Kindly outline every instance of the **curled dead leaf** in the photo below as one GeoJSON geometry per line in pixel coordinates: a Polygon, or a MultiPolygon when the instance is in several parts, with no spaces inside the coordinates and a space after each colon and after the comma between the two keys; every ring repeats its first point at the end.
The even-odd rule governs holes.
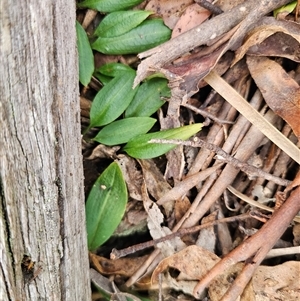
{"type": "Polygon", "coordinates": [[[103,275],[120,275],[125,277],[129,277],[133,275],[133,274],[146,260],[148,256],[148,255],[143,256],[134,258],[122,258],[113,260],[105,258],[106,257],[99,256],[92,253],[89,253],[90,261],[91,259],[92,264],[97,271],[103,275]]]}
{"type": "Polygon", "coordinates": [[[288,73],[276,62],[265,57],[247,57],[247,62],[249,70],[256,84],[263,95],[266,102],[271,109],[288,123],[299,140],[300,138],[300,88],[296,81],[290,77],[288,73]]]}
{"type": "Polygon", "coordinates": [[[294,22],[283,20],[277,20],[272,17],[264,17],[257,25],[254,29],[249,32],[244,43],[236,52],[236,57],[232,64],[234,64],[241,59],[246,53],[249,54],[259,56],[274,56],[285,57],[298,62],[300,61],[300,24],[294,22]]]}

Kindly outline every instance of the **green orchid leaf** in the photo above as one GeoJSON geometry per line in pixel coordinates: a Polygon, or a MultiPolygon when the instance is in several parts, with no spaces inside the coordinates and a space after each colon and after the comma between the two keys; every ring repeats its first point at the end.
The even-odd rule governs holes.
{"type": "Polygon", "coordinates": [[[95,70],[94,75],[103,85],[104,86],[109,83],[112,79],[112,77],[107,76],[100,73],[95,70]]]}
{"type": "Polygon", "coordinates": [[[160,19],[155,19],[151,20],[147,20],[142,23],[137,27],[124,34],[117,37],[111,38],[105,38],[99,37],[92,45],[93,49],[106,54],[116,55],[131,54],[139,53],[154,47],[170,39],[171,34],[171,30],[162,23],[164,22],[160,19]]]}
{"type": "Polygon", "coordinates": [[[90,191],[86,204],[86,217],[88,240],[88,250],[94,250],[103,244],[107,240],[109,239],[119,224],[125,212],[127,200],[128,198],[126,185],[119,165],[115,162],[112,162],[104,171],[97,180],[90,191]]]}
{"type": "Polygon", "coordinates": [[[114,78],[108,83],[98,92],[93,101],[90,112],[90,124],[89,128],[93,127],[102,126],[112,122],[118,118],[125,110],[128,106],[132,100],[138,88],[132,89],[133,83],[135,76],[135,72],[128,72],[120,75],[114,78]]]}
{"type": "Polygon", "coordinates": [[[137,92],[134,98],[128,107],[125,112],[125,117],[144,116],[150,116],[158,110],[164,103],[161,97],[170,97],[170,90],[168,86],[168,81],[164,78],[153,78],[146,81],[139,87],[137,92]]]}
{"type": "Polygon", "coordinates": [[[102,129],[101,130],[94,139],[96,141],[103,144],[108,145],[117,145],[122,144],[127,142],[134,137],[138,135],[146,133],[152,128],[156,121],[156,119],[148,117],[133,117],[131,118],[126,118],[121,120],[115,121],[109,124],[102,129]]]}
{"type": "Polygon", "coordinates": [[[112,62],[114,63],[109,63],[105,64],[100,67],[96,69],[96,71],[102,74],[107,76],[114,77],[118,76],[124,72],[134,72],[134,68],[133,70],[130,66],[120,63],[118,63],[112,62]]]}
{"type": "Polygon", "coordinates": [[[77,4],[79,8],[83,7],[93,9],[102,12],[110,12],[119,11],[130,8],[139,4],[144,1],[142,0],[121,0],[123,1],[117,0],[85,0],[85,1],[78,3],[77,4]]]}
{"type": "Polygon", "coordinates": [[[121,11],[113,12],[107,15],[101,22],[94,32],[94,36],[111,38],[119,36],[131,30],[136,27],[146,19],[152,12],[148,11],[136,10],[132,10],[130,11],[121,11]]]}
{"type": "Polygon", "coordinates": [[[123,149],[129,155],[132,157],[142,159],[148,159],[157,157],[166,153],[177,146],[173,144],[166,144],[148,143],[152,139],[175,139],[186,140],[201,130],[202,124],[198,123],[198,124],[189,125],[173,129],[163,130],[159,132],[155,132],[141,135],[136,137],[132,139],[127,143],[123,149]]]}
{"type": "Polygon", "coordinates": [[[91,79],[92,75],[94,71],[94,58],[92,50],[86,33],[82,26],[76,20],[77,45],[79,57],[79,79],[82,84],[82,85],[87,86],[89,83],[91,79]]]}

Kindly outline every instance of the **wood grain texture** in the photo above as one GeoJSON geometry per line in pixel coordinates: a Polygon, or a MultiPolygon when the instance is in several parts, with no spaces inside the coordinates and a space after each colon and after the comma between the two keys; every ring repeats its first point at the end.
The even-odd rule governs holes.
{"type": "Polygon", "coordinates": [[[83,172],[81,154],[80,124],[75,21],[75,1],[47,0],[42,2],[35,0],[13,1],[1,0],[0,19],[1,34],[0,47],[1,78],[0,127],[0,244],[1,251],[0,274],[0,300],[91,300],[85,223],[83,183],[83,172]],[[35,264],[32,273],[21,268],[24,255],[29,256],[35,264]]]}

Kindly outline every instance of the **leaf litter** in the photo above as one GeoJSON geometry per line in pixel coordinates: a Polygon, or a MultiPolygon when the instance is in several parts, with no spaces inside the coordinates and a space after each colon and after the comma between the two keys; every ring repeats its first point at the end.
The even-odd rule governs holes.
{"type": "MultiPolygon", "coordinates": [[[[113,277],[114,284],[106,293],[112,296],[116,294],[115,285],[120,288],[118,294],[131,290],[135,296],[148,291],[149,297],[162,298],[172,297],[188,299],[233,300],[240,296],[241,300],[296,300],[300,297],[299,270],[299,255],[281,255],[273,259],[264,260],[271,248],[281,239],[285,244],[284,252],[299,252],[299,222],[292,221],[300,210],[298,165],[300,160],[299,145],[299,50],[299,24],[295,22],[293,13],[278,21],[272,15],[272,11],[289,1],[274,1],[274,7],[262,7],[255,1],[242,2],[222,1],[215,3],[225,12],[219,16],[206,12],[208,19],[202,23],[192,23],[195,28],[188,32],[191,21],[199,15],[192,7],[200,7],[191,1],[157,0],[148,2],[145,8],[163,17],[165,24],[174,29],[172,34],[187,33],[137,56],[144,59],[141,63],[132,56],[106,56],[106,62],[121,62],[138,68],[136,83],[154,71],[163,73],[169,81],[172,97],[162,100],[167,102],[153,116],[159,120],[160,129],[167,129],[199,122],[205,125],[192,141],[177,141],[180,146],[168,154],[155,159],[135,160],[117,148],[100,153],[101,160],[97,160],[97,142],[86,140],[83,149],[85,159],[107,167],[114,159],[120,164],[129,192],[129,198],[126,212],[120,225],[111,239],[94,254],[90,255],[93,266],[99,273],[92,269],[91,278],[93,283],[99,281],[101,275],[113,277]],[[229,104],[230,96],[224,95],[223,81],[230,85],[232,90],[239,95],[240,104],[236,107],[229,104]],[[179,49],[188,37],[192,41],[197,31],[206,36],[205,43],[196,37],[187,48],[179,49]],[[109,252],[120,255],[125,247],[133,254],[123,259],[109,259],[109,252]],[[274,207],[276,212],[272,215],[259,206],[261,200],[265,201],[265,206],[274,207]],[[243,105],[242,98],[249,104],[249,113],[254,119],[239,109],[243,105]],[[259,118],[263,119],[271,130],[265,132],[259,118]],[[192,160],[188,161],[189,149],[196,150],[192,160]],[[191,231],[196,225],[203,227],[198,233],[191,231]],[[236,15],[236,20],[230,19],[230,7],[236,15]],[[222,218],[235,217],[231,222],[223,223],[222,218]],[[161,244],[171,246],[162,252],[161,244]],[[255,234],[248,234],[251,228],[257,229],[255,234]],[[292,151],[286,150],[286,140],[291,147],[292,151]],[[210,111],[215,118],[206,116],[210,111]],[[180,242],[174,243],[175,236],[180,242]],[[249,205],[247,197],[253,201],[249,205]],[[176,54],[170,53],[176,48],[176,54]],[[159,243],[154,241],[167,239],[159,243]]],[[[81,92],[81,97],[92,100],[96,92],[93,88],[84,88],[81,92]]],[[[86,182],[96,180],[98,175],[86,171],[86,182]]],[[[87,127],[85,116],[82,120],[83,129],[87,127]]],[[[96,287],[103,290],[107,283],[96,287]]]]}

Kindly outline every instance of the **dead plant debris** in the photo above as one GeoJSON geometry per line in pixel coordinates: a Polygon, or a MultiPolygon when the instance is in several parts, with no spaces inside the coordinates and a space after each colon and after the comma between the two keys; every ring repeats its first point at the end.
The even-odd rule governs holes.
{"type": "MultiPolygon", "coordinates": [[[[146,295],[148,299],[163,300],[237,300],[300,300],[299,264],[300,218],[296,216],[300,209],[299,139],[300,135],[300,78],[299,59],[300,27],[293,12],[280,21],[274,18],[271,11],[291,1],[278,0],[272,1],[214,1],[214,8],[200,6],[196,0],[149,0],[138,6],[156,12],[173,31],[171,40],[137,56],[115,56],[95,54],[95,59],[100,66],[104,62],[123,62],[137,69],[136,85],[154,72],[161,72],[169,81],[171,96],[156,114],[159,129],[167,129],[202,121],[205,126],[191,141],[172,141],[179,146],[164,156],[148,160],[136,160],[123,153],[122,148],[99,145],[88,139],[90,133],[84,136],[83,153],[85,165],[85,181],[89,187],[112,160],[119,163],[129,191],[129,199],[125,215],[113,237],[94,254],[90,253],[91,265],[91,280],[103,293],[94,293],[94,300],[100,300],[104,295],[121,300],[127,297],[137,300],[146,295]],[[287,255],[281,253],[270,259],[264,259],[272,248],[286,248],[287,255]]],[[[81,91],[82,127],[87,127],[90,102],[101,85],[95,83],[81,91]]],[[[99,20],[99,14],[80,10],[78,16],[90,34],[99,20]]],[[[157,143],[170,143],[170,141],[153,141],[157,143]]]]}

